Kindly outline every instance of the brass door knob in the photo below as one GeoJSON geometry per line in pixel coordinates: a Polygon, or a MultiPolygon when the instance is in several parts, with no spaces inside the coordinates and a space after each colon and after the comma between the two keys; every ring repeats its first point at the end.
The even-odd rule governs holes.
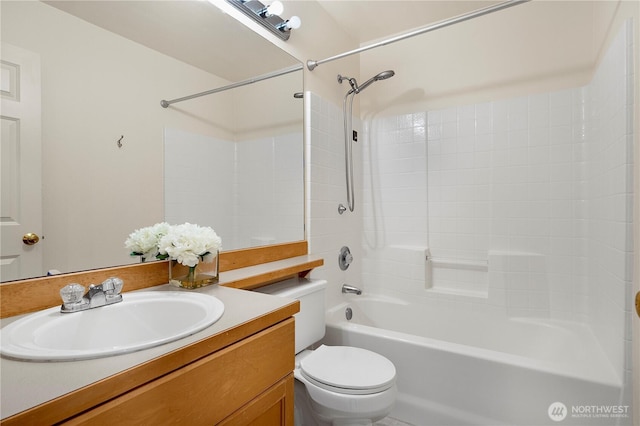
{"type": "Polygon", "coordinates": [[[640,291],[636,294],[635,301],[635,306],[637,315],[640,317],[640,291]]]}
{"type": "Polygon", "coordinates": [[[30,245],[28,246],[34,245],[38,243],[40,239],[38,235],[34,233],[28,233],[23,236],[22,240],[25,245],[30,245]]]}

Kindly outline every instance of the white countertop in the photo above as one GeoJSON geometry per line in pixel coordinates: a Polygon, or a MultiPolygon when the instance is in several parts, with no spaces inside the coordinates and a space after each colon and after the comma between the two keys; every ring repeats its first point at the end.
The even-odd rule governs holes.
{"type": "MultiPolygon", "coordinates": [[[[167,284],[142,291],[195,291],[215,296],[225,304],[225,312],[219,320],[200,332],[176,341],[152,348],[127,354],[96,359],[64,362],[29,362],[0,358],[0,419],[8,417],[103,379],[190,344],[233,328],[243,323],[281,308],[295,300],[271,296],[265,294],[215,285],[195,290],[180,289],[167,284]]],[[[0,326],[4,326],[22,317],[22,315],[0,320],[0,326]]]]}

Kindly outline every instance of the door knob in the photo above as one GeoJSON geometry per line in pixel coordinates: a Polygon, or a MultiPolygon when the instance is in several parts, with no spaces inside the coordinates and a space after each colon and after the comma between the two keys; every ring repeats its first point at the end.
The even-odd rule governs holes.
{"type": "Polygon", "coordinates": [[[28,233],[23,236],[22,240],[25,245],[30,245],[28,246],[34,245],[38,243],[40,239],[38,235],[34,233],[28,233]]]}
{"type": "Polygon", "coordinates": [[[635,301],[635,306],[637,315],[640,317],[640,291],[636,294],[635,301]]]}

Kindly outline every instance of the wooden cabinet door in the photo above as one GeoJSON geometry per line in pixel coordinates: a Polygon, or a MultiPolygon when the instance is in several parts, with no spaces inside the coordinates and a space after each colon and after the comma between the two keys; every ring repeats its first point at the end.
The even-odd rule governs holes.
{"type": "Polygon", "coordinates": [[[256,398],[236,412],[221,422],[220,425],[229,426],[293,426],[294,422],[294,381],[293,372],[287,377],[256,398]]]}
{"type": "MultiPolygon", "coordinates": [[[[274,398],[274,405],[292,403],[293,398],[277,397],[279,388],[273,386],[288,377],[294,369],[294,319],[290,318],[267,329],[112,400],[70,420],[66,424],[85,424],[93,426],[100,425],[182,424],[190,426],[218,424],[233,413],[239,413],[244,406],[251,405],[256,398],[262,395],[266,404],[269,397],[274,398]]],[[[272,411],[270,406],[265,408],[265,416],[272,411]]],[[[256,413],[261,410],[256,406],[256,413]]]]}

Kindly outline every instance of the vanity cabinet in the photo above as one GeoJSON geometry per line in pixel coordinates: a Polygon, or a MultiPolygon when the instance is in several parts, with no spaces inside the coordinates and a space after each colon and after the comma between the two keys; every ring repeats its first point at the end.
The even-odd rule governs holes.
{"type": "MultiPolygon", "coordinates": [[[[294,353],[294,316],[299,310],[299,302],[247,291],[279,280],[306,275],[312,268],[323,265],[323,260],[306,254],[306,242],[221,254],[220,284],[195,290],[218,298],[225,304],[225,312],[221,319],[209,327],[191,336],[153,348],[112,357],[69,362],[33,363],[0,357],[1,384],[0,403],[2,407],[0,426],[47,424],[158,424],[293,425],[294,353]]],[[[59,305],[59,289],[71,280],[86,285],[115,275],[126,281],[129,290],[182,291],[167,284],[168,262],[146,263],[0,284],[0,325],[14,321],[13,317],[59,305]]]]}
{"type": "Polygon", "coordinates": [[[290,318],[264,330],[202,358],[75,417],[63,424],[72,425],[108,425],[173,424],[206,425],[222,424],[227,425],[293,425],[293,417],[294,319],[290,318]]]}

